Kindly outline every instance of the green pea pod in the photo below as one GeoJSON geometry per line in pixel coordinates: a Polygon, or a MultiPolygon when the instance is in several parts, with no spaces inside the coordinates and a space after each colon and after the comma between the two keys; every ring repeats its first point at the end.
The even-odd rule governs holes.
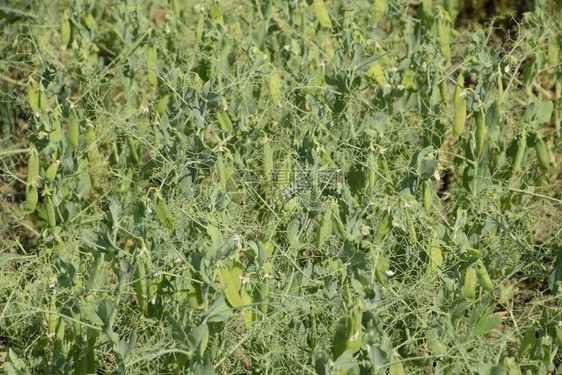
{"type": "Polygon", "coordinates": [[[310,328],[309,333],[307,339],[307,344],[308,344],[311,351],[312,353],[316,349],[317,339],[316,315],[315,313],[314,305],[310,316],[310,328]]]}
{"type": "Polygon", "coordinates": [[[147,281],[146,277],[146,269],[144,264],[143,259],[138,253],[135,257],[136,268],[134,275],[134,280],[139,280],[134,285],[134,287],[139,305],[141,309],[146,311],[148,307],[147,281]]]}
{"type": "Polygon", "coordinates": [[[155,108],[157,113],[160,115],[165,111],[168,105],[168,103],[170,95],[164,95],[157,103],[155,108]]]}
{"type": "Polygon", "coordinates": [[[434,239],[430,241],[427,252],[429,257],[429,261],[428,266],[426,270],[426,274],[428,275],[435,271],[439,269],[443,262],[443,258],[440,246],[438,242],[434,239]]]}
{"type": "Polygon", "coordinates": [[[382,256],[379,255],[376,260],[375,272],[375,276],[377,280],[382,286],[386,286],[387,282],[386,278],[386,274],[385,274],[389,267],[388,261],[382,256]]]}
{"type": "Polygon", "coordinates": [[[323,0],[314,0],[314,6],[319,23],[324,27],[329,28],[333,27],[328,13],[323,0]]]}
{"type": "Polygon", "coordinates": [[[51,132],[53,139],[55,142],[59,142],[62,138],[62,129],[60,121],[58,119],[54,119],[52,122],[52,128],[51,132]]]}
{"type": "Polygon", "coordinates": [[[55,363],[60,357],[63,351],[64,339],[64,328],[65,324],[63,319],[59,315],[55,331],[55,336],[53,349],[52,362],[55,363]]]}
{"type": "MultiPolygon", "coordinates": [[[[54,337],[56,332],[57,323],[58,317],[55,313],[51,313],[49,314],[48,315],[48,333],[49,337],[54,337]]],[[[57,312],[56,305],[56,297],[54,294],[51,298],[50,304],[49,311],[53,312],[57,312]]]]}
{"type": "Polygon", "coordinates": [[[223,192],[227,192],[227,182],[226,171],[222,155],[219,151],[216,162],[216,166],[217,178],[219,186],[222,188],[223,192]]]}
{"type": "Polygon", "coordinates": [[[520,357],[526,357],[529,352],[532,344],[535,342],[536,338],[536,328],[532,327],[528,327],[525,332],[524,336],[522,340],[519,348],[518,355],[520,357]]]}
{"type": "Polygon", "coordinates": [[[515,158],[512,167],[512,174],[514,174],[520,170],[523,157],[525,153],[526,149],[526,141],[527,137],[525,129],[525,127],[523,127],[520,138],[519,137],[519,142],[515,158]]]}
{"type": "Polygon", "coordinates": [[[432,0],[422,0],[422,7],[424,14],[431,16],[432,12],[432,0]]]}
{"type": "Polygon", "coordinates": [[[332,233],[332,226],[331,211],[327,209],[321,220],[316,238],[316,249],[321,250],[325,242],[329,237],[332,233]]]}
{"type": "Polygon", "coordinates": [[[479,283],[483,289],[493,294],[494,288],[493,284],[485,267],[480,259],[479,258],[476,264],[476,275],[479,283]]]}
{"type": "Polygon", "coordinates": [[[369,191],[372,195],[373,194],[375,193],[376,181],[376,172],[378,171],[378,167],[377,162],[372,152],[370,155],[369,153],[368,164],[368,183],[369,191]]]}
{"type": "Polygon", "coordinates": [[[556,35],[552,35],[554,36],[549,39],[549,43],[547,53],[547,57],[548,65],[553,68],[560,64],[560,44],[558,43],[556,35]]]}
{"type": "Polygon", "coordinates": [[[289,187],[291,183],[292,171],[292,160],[290,155],[288,154],[286,157],[284,162],[279,171],[277,186],[278,191],[282,191],[289,187]]]}
{"type": "Polygon", "coordinates": [[[72,149],[76,152],[78,151],[79,135],[79,123],[78,119],[73,111],[71,111],[68,121],[67,132],[67,138],[68,142],[72,149]]]}
{"type": "Polygon", "coordinates": [[[175,219],[169,211],[168,205],[164,199],[158,195],[156,198],[156,204],[155,211],[157,216],[159,220],[163,226],[169,229],[175,229],[176,225],[175,219]]]}
{"type": "Polygon", "coordinates": [[[387,161],[386,157],[382,154],[379,154],[378,160],[380,164],[380,166],[382,170],[384,175],[390,184],[391,182],[392,184],[392,180],[391,178],[387,161]]]}
{"type": "Polygon", "coordinates": [[[66,16],[62,21],[61,26],[61,41],[63,46],[67,46],[70,42],[71,38],[71,25],[69,20],[66,16]]]}
{"type": "Polygon", "coordinates": [[[50,196],[47,196],[45,202],[45,208],[47,215],[47,222],[49,227],[54,228],[56,225],[56,219],[54,207],[50,196]]]}
{"type": "Polygon", "coordinates": [[[93,163],[99,160],[99,151],[97,145],[95,141],[95,131],[93,127],[88,127],[88,130],[86,131],[85,138],[85,142],[88,147],[87,156],[88,156],[88,160],[93,163]]]}
{"type": "Polygon", "coordinates": [[[378,225],[377,227],[377,231],[375,235],[375,243],[380,244],[381,244],[387,235],[390,231],[392,227],[392,221],[393,219],[391,214],[386,210],[384,210],[378,225]]]}
{"type": "Polygon", "coordinates": [[[498,87],[498,98],[497,102],[498,108],[498,113],[500,110],[503,97],[503,85],[501,69],[498,65],[497,85],[498,87]]]}
{"type": "Polygon", "coordinates": [[[37,150],[33,147],[32,147],[28,161],[27,170],[27,180],[26,180],[28,184],[33,184],[37,185],[39,181],[39,156],[37,150]]]}
{"type": "Polygon", "coordinates": [[[441,99],[441,103],[446,106],[448,103],[449,98],[448,91],[446,84],[446,80],[441,75],[440,80],[438,86],[441,99]]]}
{"type": "Polygon", "coordinates": [[[155,46],[153,46],[149,48],[147,52],[146,63],[148,70],[148,80],[153,86],[157,86],[158,84],[157,76],[155,72],[155,71],[157,67],[156,63],[157,61],[157,51],[155,46]]]}
{"type": "Polygon", "coordinates": [[[429,215],[431,208],[431,189],[429,185],[428,181],[424,181],[423,184],[422,190],[423,198],[423,206],[426,214],[429,215]]]}
{"type": "Polygon", "coordinates": [[[271,147],[267,139],[267,138],[264,139],[263,158],[263,176],[268,182],[271,178],[272,171],[273,167],[273,155],[271,147]]]}
{"type": "Polygon", "coordinates": [[[537,159],[538,164],[541,170],[546,173],[548,174],[550,172],[550,168],[549,163],[547,150],[544,142],[541,138],[537,137],[535,144],[535,148],[537,159]]]}
{"type": "Polygon", "coordinates": [[[86,346],[87,348],[85,356],[83,360],[84,364],[84,374],[97,374],[97,364],[98,362],[96,357],[94,348],[97,341],[99,335],[98,331],[92,328],[88,327],[87,330],[87,341],[86,346]]]}
{"type": "Polygon", "coordinates": [[[80,323],[81,319],[81,314],[79,308],[75,305],[71,310],[71,314],[73,319],[72,323],[73,335],[75,341],[80,347],[83,343],[82,328],[82,324],[80,323]]]}
{"type": "Polygon", "coordinates": [[[28,185],[27,185],[25,190],[26,200],[24,204],[24,211],[27,213],[31,213],[35,211],[38,201],[38,192],[37,188],[35,184],[30,184],[28,185]]]}
{"type": "Polygon", "coordinates": [[[412,219],[408,212],[406,210],[406,218],[408,229],[407,233],[408,232],[412,244],[417,244],[417,233],[412,219]]]}
{"type": "Polygon", "coordinates": [[[373,11],[371,16],[373,24],[379,21],[385,13],[387,4],[386,0],[375,0],[373,6],[373,11]]]}
{"type": "Polygon", "coordinates": [[[191,307],[195,309],[201,309],[203,306],[203,300],[201,283],[196,281],[191,281],[189,285],[188,295],[188,299],[191,307]]]}
{"type": "Polygon", "coordinates": [[[337,360],[341,355],[347,348],[347,333],[346,320],[342,320],[338,325],[334,337],[332,344],[332,355],[334,360],[337,360]]]}
{"type": "MultiPolygon", "coordinates": [[[[146,292],[148,301],[154,303],[154,300],[158,286],[157,280],[153,275],[146,278],[146,292]]],[[[149,250],[145,250],[140,252],[139,256],[142,258],[142,263],[145,269],[144,274],[146,275],[150,275],[152,271],[152,266],[149,250]]],[[[144,240],[141,241],[145,247],[144,240]]]]}
{"type": "Polygon", "coordinates": [[[55,180],[59,162],[58,160],[54,162],[47,168],[47,169],[45,173],[45,180],[50,183],[51,183],[55,180]]]}
{"type": "Polygon", "coordinates": [[[476,120],[475,139],[475,143],[476,155],[480,157],[483,147],[485,138],[486,130],[485,115],[483,109],[481,108],[476,120]]]}
{"type": "Polygon", "coordinates": [[[42,96],[43,94],[40,89],[36,81],[30,76],[28,82],[28,98],[30,106],[34,114],[38,114],[40,110],[44,109],[44,105],[42,96]]]}
{"type": "Polygon", "coordinates": [[[441,8],[439,12],[439,16],[437,22],[437,27],[438,35],[441,47],[441,54],[446,60],[450,62],[451,55],[450,42],[450,34],[451,22],[448,13],[441,8]]]}
{"type": "Polygon", "coordinates": [[[463,294],[466,300],[472,301],[475,299],[476,293],[475,295],[476,287],[476,272],[475,268],[471,267],[466,270],[465,281],[464,280],[463,293],[463,294]]]}
{"type": "Polygon", "coordinates": [[[269,89],[271,97],[274,103],[279,103],[282,99],[282,93],[281,89],[282,85],[281,79],[278,73],[274,71],[270,74],[269,79],[269,89]]]}
{"type": "Polygon", "coordinates": [[[359,306],[355,305],[349,315],[347,319],[347,342],[346,349],[350,349],[354,353],[360,350],[362,339],[362,312],[359,306]]]}
{"type": "Polygon", "coordinates": [[[457,82],[457,86],[455,87],[454,100],[454,109],[453,132],[453,136],[457,136],[461,134],[464,128],[466,120],[466,115],[467,103],[466,98],[463,94],[464,84],[464,74],[460,72],[457,82]]]}
{"type": "Polygon", "coordinates": [[[137,143],[133,138],[133,137],[128,135],[126,138],[127,143],[129,150],[129,155],[131,160],[134,165],[138,165],[140,162],[140,158],[137,149],[138,144],[137,143]]]}
{"type": "Polygon", "coordinates": [[[559,346],[562,346],[562,326],[560,323],[555,327],[557,342],[559,346]]]}

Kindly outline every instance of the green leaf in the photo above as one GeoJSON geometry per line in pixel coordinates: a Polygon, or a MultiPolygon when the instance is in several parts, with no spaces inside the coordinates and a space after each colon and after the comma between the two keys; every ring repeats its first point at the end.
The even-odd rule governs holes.
{"type": "Polygon", "coordinates": [[[229,318],[232,314],[232,310],[226,303],[224,295],[221,294],[204,314],[204,321],[209,323],[214,322],[220,322],[224,321],[229,318]]]}
{"type": "Polygon", "coordinates": [[[187,335],[187,342],[190,348],[195,351],[200,355],[198,356],[203,356],[204,352],[206,348],[209,336],[209,330],[207,324],[202,324],[187,335]]]}
{"type": "Polygon", "coordinates": [[[437,329],[433,328],[427,332],[427,336],[428,344],[433,353],[437,355],[442,355],[446,353],[447,347],[440,341],[442,341],[439,336],[437,329]]]}
{"type": "Polygon", "coordinates": [[[136,342],[137,334],[136,326],[132,331],[130,337],[129,342],[120,341],[116,346],[116,349],[123,359],[127,358],[131,351],[134,347],[136,342]]]}
{"type": "Polygon", "coordinates": [[[4,254],[0,254],[0,267],[3,267],[12,257],[12,255],[8,253],[2,253],[4,254]]]}
{"type": "Polygon", "coordinates": [[[175,342],[180,345],[184,347],[188,347],[189,343],[188,342],[187,336],[185,332],[179,323],[172,317],[168,316],[167,318],[168,322],[168,330],[170,335],[175,342]]]}
{"type": "Polygon", "coordinates": [[[226,111],[220,111],[222,112],[217,112],[217,117],[220,125],[223,130],[230,133],[233,129],[233,126],[231,121],[226,111]]]}
{"type": "Polygon", "coordinates": [[[499,314],[494,314],[492,315],[487,317],[481,320],[474,328],[473,332],[472,332],[474,336],[477,336],[485,334],[491,331],[499,325],[501,324],[501,318],[499,314]]]}
{"type": "Polygon", "coordinates": [[[538,104],[537,113],[537,117],[536,119],[539,124],[541,124],[545,123],[549,121],[552,115],[553,109],[553,103],[552,101],[549,101],[545,102],[541,102],[538,104]]]}

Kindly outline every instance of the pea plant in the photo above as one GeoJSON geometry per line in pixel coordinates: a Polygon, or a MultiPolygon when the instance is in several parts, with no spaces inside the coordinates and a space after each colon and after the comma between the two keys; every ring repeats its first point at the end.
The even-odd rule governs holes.
{"type": "Polygon", "coordinates": [[[287,373],[338,374],[546,374],[562,372],[562,320],[561,173],[562,9],[559,1],[378,0],[370,1],[323,0],[235,1],[216,0],[34,1],[6,1],[0,7],[0,119],[0,366],[5,374],[283,374],[287,373]]]}

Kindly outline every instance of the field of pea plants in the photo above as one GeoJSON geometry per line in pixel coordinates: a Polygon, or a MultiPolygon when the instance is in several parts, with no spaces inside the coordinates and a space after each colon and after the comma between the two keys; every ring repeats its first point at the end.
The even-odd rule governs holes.
{"type": "Polygon", "coordinates": [[[4,374],[390,374],[562,374],[562,0],[149,0],[5,0],[0,2],[0,370],[4,374]]]}

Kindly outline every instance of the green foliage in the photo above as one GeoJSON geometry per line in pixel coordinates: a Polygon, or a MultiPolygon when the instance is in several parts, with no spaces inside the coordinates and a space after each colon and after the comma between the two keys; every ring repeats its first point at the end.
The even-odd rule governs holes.
{"type": "MultiPolygon", "coordinates": [[[[562,339],[562,254],[560,230],[560,145],[562,9],[558,3],[541,0],[511,16],[504,12],[480,24],[481,3],[473,1],[238,1],[46,1],[7,1],[0,9],[3,34],[0,40],[0,216],[0,356],[4,373],[132,374],[145,373],[227,374],[298,373],[338,374],[467,373],[553,373],[560,370],[562,339]]],[[[504,1],[488,1],[491,8],[509,11],[504,1]]]]}

